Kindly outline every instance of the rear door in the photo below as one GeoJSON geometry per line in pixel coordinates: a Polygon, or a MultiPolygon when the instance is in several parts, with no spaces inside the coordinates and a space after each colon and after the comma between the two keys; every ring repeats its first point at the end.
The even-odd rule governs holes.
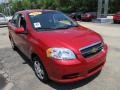
{"type": "Polygon", "coordinates": [[[18,13],[17,13],[13,16],[12,20],[8,23],[9,34],[11,38],[14,42],[16,46],[20,49],[22,48],[21,45],[21,41],[22,43],[20,36],[19,38],[19,34],[15,33],[16,28],[20,27],[19,26],[20,21],[19,23],[20,14],[18,13]]]}

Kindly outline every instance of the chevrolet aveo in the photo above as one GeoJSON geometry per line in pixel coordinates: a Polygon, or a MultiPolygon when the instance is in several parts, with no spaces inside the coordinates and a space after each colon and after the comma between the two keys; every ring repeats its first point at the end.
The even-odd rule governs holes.
{"type": "Polygon", "coordinates": [[[9,32],[9,36],[11,43],[13,49],[16,50],[17,48],[25,54],[31,61],[33,65],[34,70],[37,76],[41,81],[46,82],[50,79],[60,83],[65,83],[77,81],[88,77],[100,71],[105,63],[106,59],[107,50],[107,46],[103,41],[102,37],[97,33],[85,27],[79,25],[74,21],[70,18],[61,12],[52,10],[24,10],[26,11],[21,11],[17,12],[9,22],[8,25],[9,32]]]}

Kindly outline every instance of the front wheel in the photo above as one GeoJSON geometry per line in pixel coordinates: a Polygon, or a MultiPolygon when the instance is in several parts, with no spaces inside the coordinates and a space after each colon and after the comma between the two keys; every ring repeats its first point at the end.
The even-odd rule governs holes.
{"type": "Polygon", "coordinates": [[[37,77],[43,82],[47,82],[48,80],[48,76],[46,71],[44,67],[41,62],[40,62],[38,57],[33,57],[33,62],[34,60],[33,64],[34,70],[37,77]]]}

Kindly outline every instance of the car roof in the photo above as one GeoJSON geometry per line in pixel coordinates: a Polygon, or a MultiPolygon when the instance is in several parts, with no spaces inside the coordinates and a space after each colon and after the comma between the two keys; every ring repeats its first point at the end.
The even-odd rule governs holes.
{"type": "Polygon", "coordinates": [[[28,10],[18,11],[18,13],[26,14],[34,12],[39,12],[37,11],[41,12],[45,12],[52,11],[56,11],[54,10],[42,9],[30,9],[32,10],[28,10]]]}

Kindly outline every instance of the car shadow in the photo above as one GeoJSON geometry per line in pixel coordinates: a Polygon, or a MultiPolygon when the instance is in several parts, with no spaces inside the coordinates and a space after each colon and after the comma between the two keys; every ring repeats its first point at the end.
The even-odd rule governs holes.
{"type": "Polygon", "coordinates": [[[28,64],[33,70],[32,63],[28,57],[26,56],[17,48],[16,52],[22,57],[22,60],[24,60],[23,64],[28,64]]]}
{"type": "MultiPolygon", "coordinates": [[[[76,82],[64,84],[53,82],[55,81],[49,80],[50,81],[46,84],[49,86],[57,90],[70,90],[75,89],[79,87],[85,86],[86,85],[92,81],[97,77],[98,77],[101,71],[100,71],[95,74],[87,78],[76,82]]],[[[23,64],[27,64],[34,70],[32,66],[32,62],[18,49],[17,51],[19,55],[23,58],[24,61],[23,64]]]]}
{"type": "Polygon", "coordinates": [[[100,71],[95,74],[87,78],[76,82],[64,84],[57,83],[53,81],[50,81],[48,84],[48,85],[57,90],[71,90],[84,86],[88,84],[92,81],[97,77],[98,77],[101,71],[100,71]]]}

